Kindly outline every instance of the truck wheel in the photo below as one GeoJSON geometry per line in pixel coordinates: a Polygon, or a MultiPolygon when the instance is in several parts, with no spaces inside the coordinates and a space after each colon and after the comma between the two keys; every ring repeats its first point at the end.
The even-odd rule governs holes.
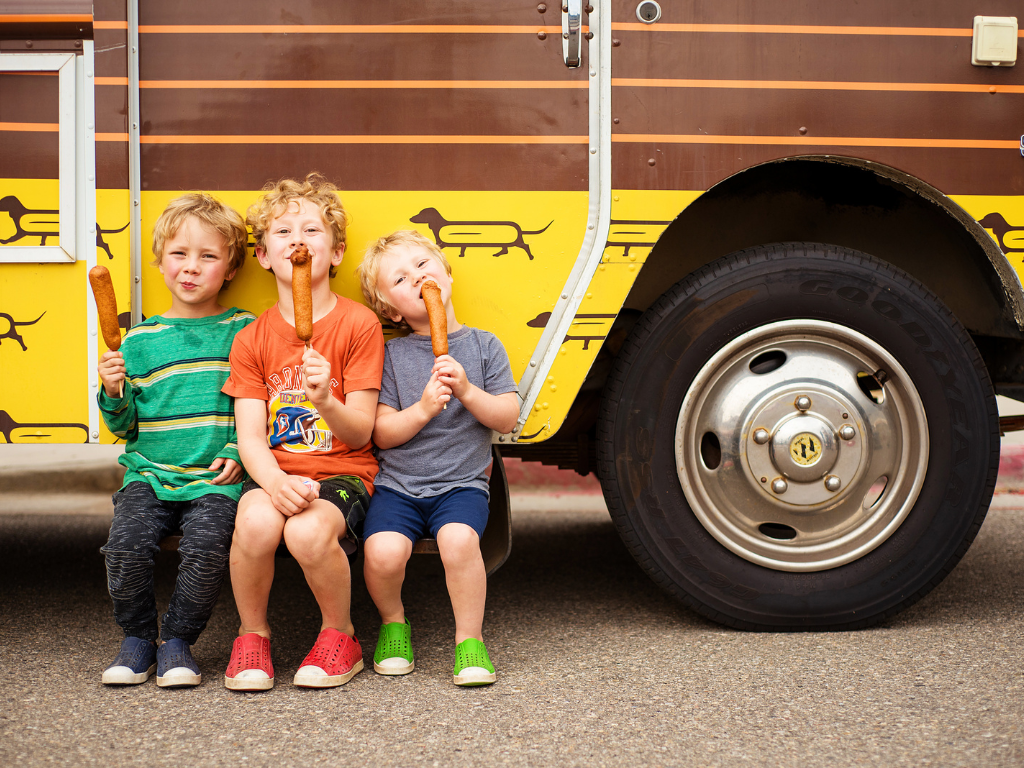
{"type": "Polygon", "coordinates": [[[811,242],[756,247],[724,257],[673,286],[642,316],[623,347],[607,383],[598,430],[598,471],[612,518],[632,555],[656,582],[702,615],[733,627],[756,630],[854,629],[878,622],[913,604],[938,584],[965,553],[983,522],[994,487],[999,455],[998,415],[988,373],[969,334],[939,299],[911,276],[864,253],[811,242]]]}

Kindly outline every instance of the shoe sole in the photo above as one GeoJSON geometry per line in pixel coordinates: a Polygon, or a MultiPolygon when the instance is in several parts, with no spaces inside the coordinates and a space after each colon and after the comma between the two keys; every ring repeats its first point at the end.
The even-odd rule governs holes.
{"type": "Polygon", "coordinates": [[[260,691],[272,689],[275,682],[275,678],[230,678],[225,675],[225,687],[231,690],[246,692],[247,691],[260,691]]]}
{"type": "Polygon", "coordinates": [[[485,673],[484,674],[476,673],[453,675],[453,681],[455,685],[465,687],[481,686],[493,684],[496,680],[496,673],[485,673]]]}
{"type": "Polygon", "coordinates": [[[155,664],[143,673],[134,673],[127,667],[117,667],[108,669],[103,672],[101,680],[104,685],[137,685],[145,682],[153,675],[156,670],[155,664]]]}
{"type": "Polygon", "coordinates": [[[174,669],[169,671],[175,674],[167,674],[163,676],[157,676],[156,680],[158,687],[191,687],[200,685],[202,680],[202,673],[193,673],[189,671],[176,672],[174,669]]]}
{"type": "Polygon", "coordinates": [[[379,674],[387,676],[398,676],[408,674],[413,671],[415,666],[414,661],[410,661],[405,666],[382,666],[375,662],[374,663],[374,671],[379,674]]]}
{"type": "Polygon", "coordinates": [[[359,672],[363,670],[364,664],[362,660],[358,660],[353,666],[350,671],[344,674],[331,676],[327,675],[316,675],[296,674],[293,679],[293,685],[298,687],[317,688],[322,688],[337,687],[346,683],[350,680],[359,672]]]}

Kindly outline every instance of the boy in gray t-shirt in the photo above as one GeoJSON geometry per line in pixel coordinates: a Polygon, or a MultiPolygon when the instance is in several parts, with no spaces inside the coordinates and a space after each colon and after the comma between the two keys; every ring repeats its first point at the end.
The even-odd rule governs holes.
{"type": "Polygon", "coordinates": [[[400,231],[376,241],[368,249],[359,270],[363,294],[380,317],[412,330],[410,335],[388,341],[373,436],[381,466],[364,526],[364,573],[367,586],[383,620],[373,661],[376,672],[388,675],[408,674],[414,667],[410,628],[400,596],[406,567],[414,542],[428,533],[437,540],[456,622],[454,684],[463,686],[492,684],[497,678],[481,636],[486,594],[486,573],[479,545],[488,515],[486,471],[490,461],[490,431],[510,432],[520,414],[517,390],[505,349],[493,334],[458,324],[453,309],[451,268],[438,246],[415,231],[400,231]],[[449,354],[433,357],[427,311],[421,294],[423,282],[433,280],[439,287],[447,318],[449,354]]]}

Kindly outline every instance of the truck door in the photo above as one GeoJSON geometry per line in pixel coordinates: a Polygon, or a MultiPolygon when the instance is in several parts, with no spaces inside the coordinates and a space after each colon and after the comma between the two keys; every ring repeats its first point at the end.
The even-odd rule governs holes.
{"type": "MultiPolygon", "coordinates": [[[[88,442],[99,438],[98,420],[90,405],[95,392],[95,325],[85,280],[87,271],[96,261],[103,235],[96,218],[94,75],[91,4],[87,2],[38,2],[31,13],[16,13],[26,5],[18,4],[8,13],[0,2],[0,371],[0,443],[88,442]]],[[[122,287],[127,297],[127,280],[122,287]]]]}
{"type": "MultiPolygon", "coordinates": [[[[139,27],[141,197],[143,241],[166,203],[183,189],[210,190],[244,213],[266,181],[318,171],[337,184],[351,217],[346,258],[332,286],[341,294],[363,301],[354,271],[368,241],[398,229],[417,229],[441,246],[455,269],[454,301],[460,321],[495,332],[506,345],[517,380],[523,377],[587,233],[591,155],[588,151],[589,85],[584,45],[584,67],[567,67],[562,48],[562,12],[557,4],[519,5],[468,2],[322,3],[283,13],[278,2],[188,2],[141,5],[139,27]]],[[[225,294],[225,301],[260,313],[276,300],[273,281],[252,258],[225,294]]],[[[141,312],[148,317],[168,307],[168,295],[147,254],[141,265],[141,312]]],[[[577,25],[573,40],[584,39],[577,25]]]]}

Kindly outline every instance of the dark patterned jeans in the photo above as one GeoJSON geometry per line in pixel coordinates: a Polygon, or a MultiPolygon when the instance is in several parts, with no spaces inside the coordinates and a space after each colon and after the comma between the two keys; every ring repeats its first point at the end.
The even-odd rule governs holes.
{"type": "Polygon", "coordinates": [[[208,622],[229,566],[229,549],[233,533],[237,502],[222,494],[210,493],[191,501],[161,501],[146,482],[133,482],[113,496],[115,510],[108,541],[100,550],[105,556],[109,594],[113,600],[115,620],[126,635],[154,641],[158,636],[157,612],[154,590],[154,557],[161,539],[181,528],[182,538],[179,547],[180,563],[176,582],[159,634],[165,641],[176,637],[193,645],[208,622]]]}

